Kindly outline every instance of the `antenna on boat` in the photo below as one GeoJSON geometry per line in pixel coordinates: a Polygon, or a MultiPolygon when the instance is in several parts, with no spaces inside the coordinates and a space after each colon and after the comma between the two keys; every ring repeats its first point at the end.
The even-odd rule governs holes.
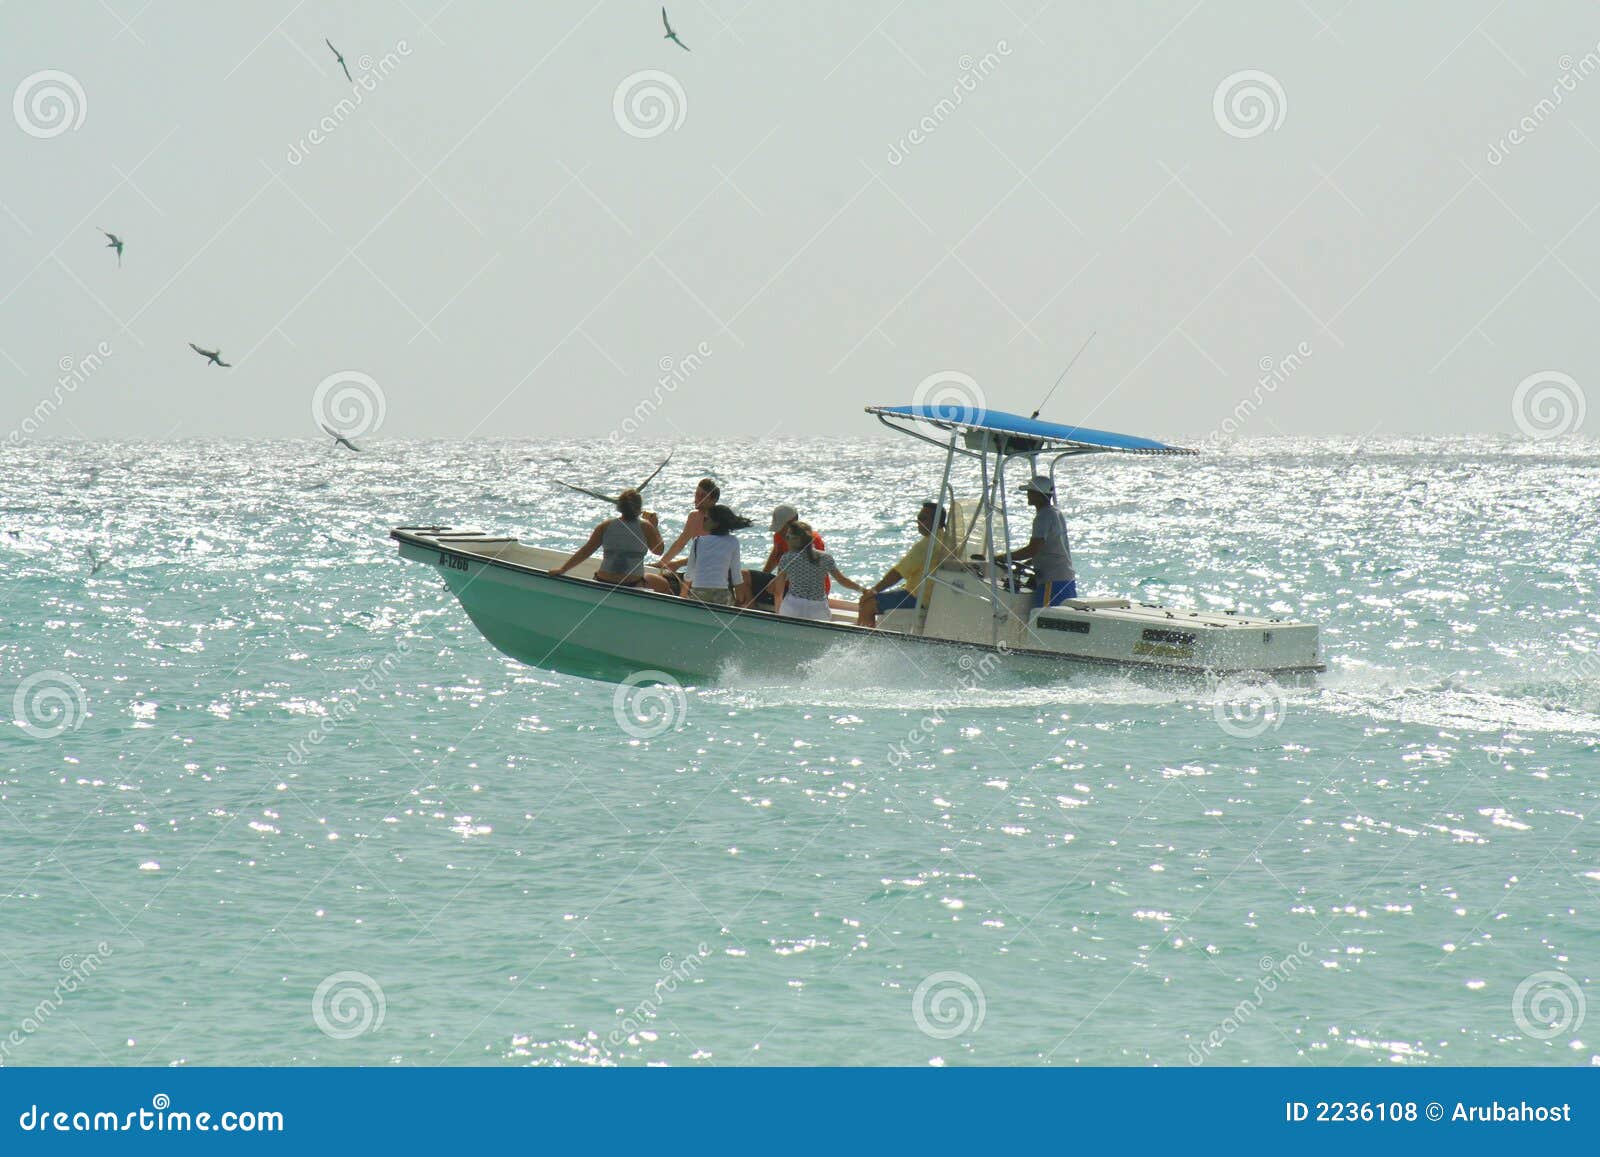
{"type": "Polygon", "coordinates": [[[1037,419],[1042,410],[1068,373],[1096,335],[1098,331],[1092,331],[1090,335],[1072,358],[1040,404],[1031,415],[1031,419],[1037,419]]]}

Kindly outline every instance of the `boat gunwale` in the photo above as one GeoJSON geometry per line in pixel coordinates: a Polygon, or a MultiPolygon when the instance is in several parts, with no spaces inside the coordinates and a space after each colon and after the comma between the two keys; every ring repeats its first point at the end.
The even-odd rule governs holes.
{"type": "MultiPolygon", "coordinates": [[[[1326,663],[1260,668],[1221,669],[1206,667],[1182,667],[1102,656],[1081,655],[1026,647],[973,642],[832,622],[786,617],[749,608],[701,602],[640,587],[625,587],[569,575],[551,575],[548,570],[459,548],[455,543],[413,534],[407,528],[391,528],[389,538],[502,569],[560,583],[572,583],[583,589],[603,588],[629,596],[664,601],[680,607],[747,617],[753,620],[780,621],[789,625],[837,631],[847,636],[897,640],[1063,662],[1161,672],[1187,676],[1232,675],[1247,673],[1298,675],[1325,673],[1326,663]]],[[[508,540],[526,546],[518,538],[508,540]]]]}

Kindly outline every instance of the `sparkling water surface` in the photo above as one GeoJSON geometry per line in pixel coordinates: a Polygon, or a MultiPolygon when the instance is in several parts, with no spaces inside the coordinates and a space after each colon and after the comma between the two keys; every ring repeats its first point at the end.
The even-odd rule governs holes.
{"type": "MultiPolygon", "coordinates": [[[[573,547],[603,513],[553,479],[611,488],[648,472],[660,453],[569,442],[373,442],[357,456],[309,442],[26,444],[0,469],[0,701],[13,724],[0,733],[0,1059],[9,1064],[690,1064],[1599,1064],[1600,842],[1589,819],[1600,793],[1600,619],[1594,606],[1600,455],[1594,443],[1490,439],[1253,441],[1196,459],[1116,458],[1062,467],[1063,497],[1086,590],[1317,622],[1330,669],[1309,685],[1239,690],[1090,671],[1041,685],[945,659],[919,670],[848,644],[780,681],[728,672],[712,686],[635,691],[521,666],[493,652],[431,569],[399,560],[386,534],[393,524],[452,523],[573,547]]],[[[847,574],[871,582],[899,555],[938,464],[910,444],[826,442],[684,444],[648,497],[675,533],[698,475],[715,472],[732,504],[758,519],[786,499],[819,527],[847,574]]]]}

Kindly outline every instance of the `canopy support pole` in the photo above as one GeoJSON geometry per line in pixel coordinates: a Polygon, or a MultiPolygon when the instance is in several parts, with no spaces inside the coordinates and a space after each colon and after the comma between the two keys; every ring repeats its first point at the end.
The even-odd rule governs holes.
{"type": "Polygon", "coordinates": [[[946,513],[946,497],[949,490],[951,472],[961,431],[953,428],[936,502],[925,561],[923,587],[927,597],[918,597],[918,615],[915,633],[919,636],[925,634],[926,625],[936,584],[933,580],[933,571],[936,548],[942,536],[942,522],[946,513]]]}

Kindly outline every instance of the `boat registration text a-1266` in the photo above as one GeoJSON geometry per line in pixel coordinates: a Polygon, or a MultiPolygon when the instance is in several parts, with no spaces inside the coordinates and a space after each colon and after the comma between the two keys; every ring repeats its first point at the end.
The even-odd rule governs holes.
{"type": "Polygon", "coordinates": [[[445,567],[461,571],[469,570],[467,560],[440,551],[438,558],[438,564],[445,567]]]}

